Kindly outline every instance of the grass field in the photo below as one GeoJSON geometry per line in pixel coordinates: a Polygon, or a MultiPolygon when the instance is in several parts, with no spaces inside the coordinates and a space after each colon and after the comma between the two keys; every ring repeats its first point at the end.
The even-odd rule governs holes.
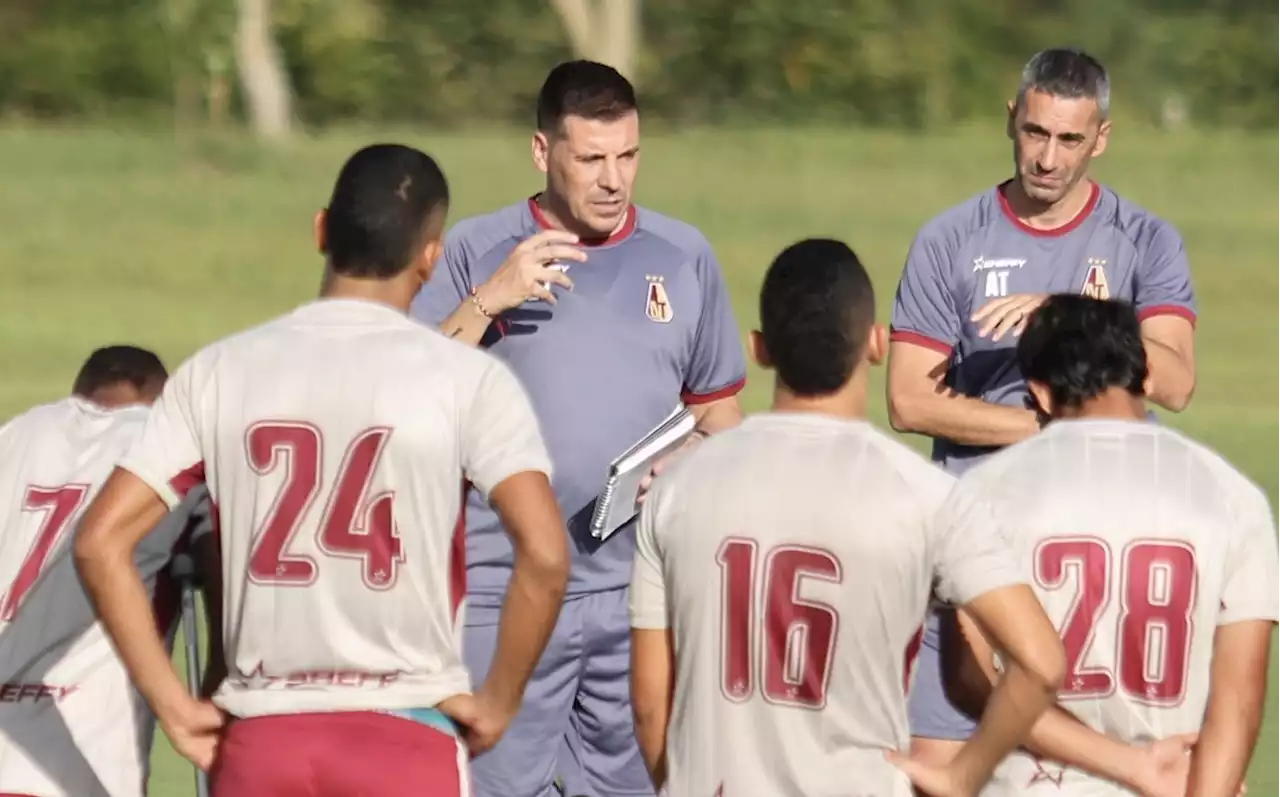
{"type": "MultiPolygon", "coordinates": [[[[375,139],[401,139],[437,154],[453,182],[455,219],[495,208],[538,190],[525,133],[332,135],[270,153],[238,139],[189,139],[49,130],[0,130],[0,419],[66,392],[83,357],[97,344],[128,342],[154,347],[174,366],[203,343],[307,301],[318,288],[320,263],[311,243],[311,214],[324,203],[337,169],[353,148],[375,139]]],[[[886,313],[911,235],[926,218],[992,184],[1008,172],[1008,144],[995,128],[930,137],[821,131],[696,132],[647,138],[639,193],[642,203],[700,226],[720,254],[743,326],[756,321],[755,294],[762,271],[779,248],[804,235],[835,235],[850,242],[873,271],[886,313]]],[[[1157,136],[1120,127],[1096,174],[1130,198],[1173,221],[1185,235],[1200,298],[1199,388],[1189,411],[1168,421],[1211,443],[1267,488],[1275,502],[1277,478],[1277,154],[1274,134],[1157,136]]],[[[1252,795],[1277,795],[1277,714],[1270,712],[1249,781],[1252,795]]],[[[191,771],[159,740],[152,797],[193,794],[191,771]]],[[[749,409],[763,408],[770,392],[766,379],[754,378],[744,398],[749,409]]],[[[882,385],[873,391],[873,418],[884,422],[882,385]]]]}

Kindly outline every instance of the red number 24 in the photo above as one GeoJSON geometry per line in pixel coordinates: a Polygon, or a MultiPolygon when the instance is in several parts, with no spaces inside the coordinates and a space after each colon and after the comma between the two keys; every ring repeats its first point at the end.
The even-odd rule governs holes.
{"type": "Polygon", "coordinates": [[[754,691],[755,663],[759,655],[762,673],[761,695],[770,703],[816,710],[825,707],[839,622],[838,614],[831,606],[798,597],[801,583],[808,578],[840,584],[843,576],[840,561],[830,552],[810,547],[780,545],[768,551],[762,567],[763,585],[759,583],[756,572],[758,545],[752,540],[731,537],[722,544],[717,555],[722,581],[722,693],[736,703],[750,699],[754,691]],[[760,589],[763,593],[763,619],[756,617],[760,589]]]}
{"type": "Polygon", "coordinates": [[[1060,631],[1067,655],[1068,671],[1061,698],[1100,698],[1115,693],[1117,670],[1121,691],[1147,705],[1176,706],[1184,699],[1196,597],[1197,567],[1194,549],[1187,543],[1141,540],[1129,543],[1123,551],[1114,588],[1112,552],[1103,540],[1089,537],[1045,539],[1035,550],[1036,581],[1043,590],[1064,589],[1069,572],[1076,574],[1077,592],[1060,631]],[[1087,666],[1082,665],[1099,631],[1099,621],[1114,595],[1118,591],[1120,613],[1116,637],[1116,660],[1112,666],[1087,666]]]}
{"type": "Polygon", "coordinates": [[[17,575],[0,602],[0,621],[8,622],[13,620],[25,597],[41,574],[50,554],[81,507],[89,491],[89,485],[72,484],[53,488],[29,485],[24,492],[23,512],[43,512],[43,519],[30,549],[19,568],[17,575]]]}
{"type": "MultiPolygon", "coordinates": [[[[309,586],[317,576],[317,564],[310,556],[289,553],[289,545],[319,495],[323,476],[323,437],[319,429],[309,423],[272,421],[251,425],[245,434],[248,464],[261,477],[283,467],[285,481],[256,537],[249,559],[249,575],[254,583],[289,586],[309,586]]],[[[319,550],[330,556],[362,560],[363,583],[372,590],[386,590],[395,583],[398,565],[403,561],[402,547],[394,523],[393,508],[394,492],[388,491],[367,497],[372,477],[393,430],[379,426],[359,433],[349,444],[325,504],[317,530],[319,550]]]]}

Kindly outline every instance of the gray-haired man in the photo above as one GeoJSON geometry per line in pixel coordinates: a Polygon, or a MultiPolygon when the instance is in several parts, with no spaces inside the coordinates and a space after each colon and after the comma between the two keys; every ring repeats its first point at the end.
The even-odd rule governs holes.
{"type": "MultiPolygon", "coordinates": [[[[1180,411],[1188,404],[1195,385],[1193,336],[1196,314],[1190,274],[1180,235],[1172,226],[1088,178],[1090,162],[1105,151],[1111,130],[1109,81],[1103,65],[1076,49],[1051,49],[1036,54],[1025,67],[1016,99],[1008,103],[1007,132],[1014,145],[1015,176],[932,219],[919,231],[908,256],[893,307],[888,392],[891,422],[896,429],[934,437],[933,458],[953,473],[963,472],[993,451],[1031,436],[1039,429],[1035,414],[1026,405],[1026,384],[1014,361],[1014,342],[1032,311],[1054,292],[1131,300],[1138,310],[1150,368],[1146,397],[1169,410],[1180,411]]],[[[942,693],[936,616],[930,615],[909,704],[914,749],[919,756],[950,757],[974,725],[951,706],[942,693]]]]}

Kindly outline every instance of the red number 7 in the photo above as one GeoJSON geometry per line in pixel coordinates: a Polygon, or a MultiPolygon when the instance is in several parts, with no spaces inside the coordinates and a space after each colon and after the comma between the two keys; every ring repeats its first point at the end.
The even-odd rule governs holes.
{"type": "Polygon", "coordinates": [[[43,512],[43,518],[30,549],[23,561],[13,582],[9,587],[0,603],[0,622],[12,621],[26,596],[41,574],[50,554],[80,508],[89,490],[89,486],[81,483],[52,488],[28,486],[24,492],[23,512],[43,512]]]}

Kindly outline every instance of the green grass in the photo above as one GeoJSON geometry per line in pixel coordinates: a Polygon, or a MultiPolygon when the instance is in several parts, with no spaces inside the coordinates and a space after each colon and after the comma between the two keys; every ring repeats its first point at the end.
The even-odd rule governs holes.
{"type": "MultiPolygon", "coordinates": [[[[399,138],[437,154],[453,182],[455,219],[496,208],[538,190],[525,133],[331,135],[270,152],[236,139],[199,138],[180,142],[161,136],[55,130],[0,130],[0,363],[0,418],[63,394],[88,350],[109,342],[131,342],[156,348],[171,365],[218,336],[261,321],[313,296],[321,265],[311,241],[311,215],[325,200],[338,166],[355,147],[375,139],[399,138]]],[[[935,137],[826,131],[689,132],[647,138],[639,196],[642,203],[700,226],[719,252],[744,327],[755,322],[755,293],[763,270],[778,249],[804,235],[833,235],[849,240],[873,271],[885,313],[911,236],[925,219],[999,180],[1008,171],[1008,144],[995,128],[935,137]]],[[[1185,235],[1202,309],[1198,333],[1199,389],[1189,411],[1168,421],[1213,444],[1275,496],[1277,479],[1277,155],[1274,135],[1159,135],[1120,127],[1096,174],[1128,197],[1173,221],[1185,235]]],[[[160,739],[157,744],[152,795],[166,797],[193,794],[191,773],[160,739]]],[[[1249,779],[1252,794],[1277,794],[1275,710],[1269,715],[1249,779]]],[[[765,406],[769,382],[754,374],[744,398],[749,410],[765,406]]],[[[884,422],[882,382],[873,387],[872,415],[884,422]]]]}

